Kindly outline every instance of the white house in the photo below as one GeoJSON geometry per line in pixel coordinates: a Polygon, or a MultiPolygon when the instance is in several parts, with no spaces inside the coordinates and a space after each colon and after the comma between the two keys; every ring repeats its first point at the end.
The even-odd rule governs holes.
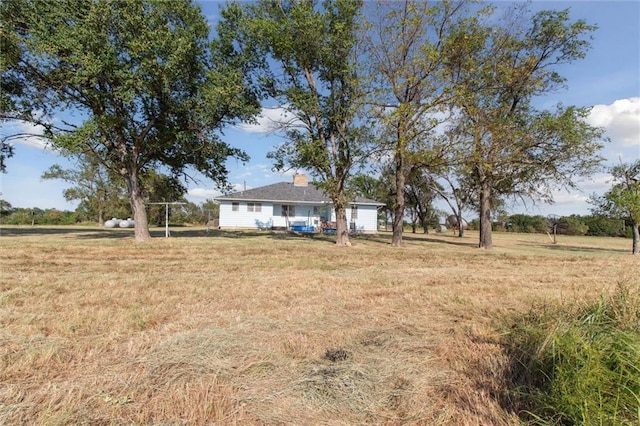
{"type": "MultiPolygon", "coordinates": [[[[335,212],[331,201],[322,190],[309,183],[306,175],[296,174],[292,182],[283,182],[238,192],[216,198],[220,205],[219,228],[224,229],[286,229],[304,232],[330,232],[335,229],[335,212]]],[[[357,196],[350,204],[346,212],[348,224],[352,231],[371,233],[377,232],[377,209],[383,203],[357,196]]]]}

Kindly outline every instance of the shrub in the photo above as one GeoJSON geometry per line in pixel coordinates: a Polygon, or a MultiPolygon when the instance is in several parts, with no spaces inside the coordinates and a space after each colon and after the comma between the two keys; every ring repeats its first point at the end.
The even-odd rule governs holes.
{"type": "Polygon", "coordinates": [[[10,225],[28,225],[32,224],[37,225],[72,225],[78,223],[81,219],[79,214],[75,212],[65,211],[61,211],[54,209],[43,210],[38,208],[29,209],[21,208],[16,208],[8,215],[2,218],[2,223],[10,225]]]}
{"type": "Polygon", "coordinates": [[[505,338],[512,358],[512,368],[510,375],[512,382],[511,396],[525,419],[535,424],[569,425],[638,425],[640,421],[640,298],[638,290],[621,285],[613,296],[600,298],[599,302],[580,307],[563,306],[533,310],[515,321],[505,338]]]}
{"type": "Polygon", "coordinates": [[[571,235],[586,235],[589,229],[588,225],[583,222],[579,216],[572,215],[567,217],[563,217],[561,220],[561,226],[566,234],[571,235]]]}
{"type": "Polygon", "coordinates": [[[509,221],[509,229],[514,232],[531,233],[544,233],[549,231],[549,225],[546,219],[541,216],[530,216],[522,214],[515,214],[510,216],[509,221]]]}
{"type": "Polygon", "coordinates": [[[581,218],[588,227],[587,235],[594,236],[606,236],[617,237],[624,236],[624,220],[610,218],[600,215],[593,215],[591,216],[585,216],[581,218]]]}

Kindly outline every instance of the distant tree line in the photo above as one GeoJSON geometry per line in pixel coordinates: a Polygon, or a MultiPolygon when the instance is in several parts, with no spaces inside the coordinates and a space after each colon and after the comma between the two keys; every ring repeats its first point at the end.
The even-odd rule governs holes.
{"type": "Polygon", "coordinates": [[[76,212],[62,211],[56,209],[26,208],[13,208],[7,201],[2,200],[2,210],[0,210],[0,223],[7,225],[73,225],[82,222],[82,215],[76,212]]]}
{"type": "MultiPolygon", "coordinates": [[[[52,209],[12,207],[10,203],[0,199],[0,224],[9,225],[60,225],[97,224],[96,212],[92,210],[89,203],[81,202],[75,211],[52,209]]],[[[184,200],[185,205],[171,205],[169,212],[169,223],[174,226],[189,225],[205,225],[208,221],[218,219],[219,215],[219,205],[210,200],[200,205],[184,200]]],[[[129,206],[124,198],[120,203],[109,206],[104,212],[105,218],[109,219],[113,217],[124,219],[132,217],[129,206]]],[[[165,206],[159,205],[149,205],[148,208],[152,226],[163,226],[165,222],[165,206]]]]}
{"type": "MultiPolygon", "coordinates": [[[[557,226],[557,234],[564,235],[587,236],[633,238],[633,225],[630,220],[609,217],[601,215],[574,215],[559,217],[555,222],[557,226]]],[[[492,221],[492,229],[495,232],[534,233],[547,234],[553,231],[552,221],[541,215],[514,214],[504,217],[504,221],[492,221]]],[[[404,231],[413,233],[420,232],[428,233],[439,230],[442,220],[436,215],[424,224],[412,221],[411,217],[404,219],[404,231]]],[[[469,221],[469,230],[479,231],[479,218],[469,221]]],[[[389,227],[389,220],[385,220],[384,216],[379,216],[379,222],[384,230],[385,224],[389,227]]]]}
{"type": "MultiPolygon", "coordinates": [[[[557,233],[567,235],[597,236],[614,237],[624,237],[631,238],[633,231],[631,221],[623,219],[609,217],[602,215],[572,215],[561,217],[552,221],[545,217],[540,215],[536,215],[514,214],[509,216],[507,220],[502,222],[493,221],[493,229],[497,231],[527,233],[545,233],[552,232],[553,222],[557,225],[557,233]]],[[[470,222],[470,229],[477,229],[478,225],[477,219],[470,222]]]]}

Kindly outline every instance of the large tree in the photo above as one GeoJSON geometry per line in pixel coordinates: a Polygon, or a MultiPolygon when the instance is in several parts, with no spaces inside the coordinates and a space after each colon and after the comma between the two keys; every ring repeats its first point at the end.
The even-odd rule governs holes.
{"type": "Polygon", "coordinates": [[[632,254],[640,256],[640,159],[630,164],[622,164],[612,167],[610,170],[614,183],[611,189],[602,196],[593,196],[591,201],[596,207],[593,213],[615,218],[620,218],[626,220],[631,224],[633,240],[632,245],[632,254]]]}
{"type": "Polygon", "coordinates": [[[451,93],[442,74],[448,37],[454,22],[464,9],[465,1],[449,1],[433,2],[407,0],[395,2],[379,1],[367,13],[368,22],[364,36],[370,75],[370,96],[371,112],[377,120],[379,133],[378,140],[382,148],[387,150],[392,159],[395,178],[395,195],[392,245],[401,247],[405,206],[405,185],[407,177],[416,168],[428,167],[434,162],[433,151],[434,130],[440,121],[435,117],[442,117],[451,93]]]}
{"type": "Polygon", "coordinates": [[[451,130],[463,144],[465,174],[474,184],[479,198],[480,228],[479,247],[488,249],[492,247],[491,201],[512,195],[552,201],[551,190],[555,187],[575,187],[575,176],[592,173],[601,160],[596,154],[601,148],[602,131],[588,125],[585,120],[589,110],[558,105],[555,111],[537,110],[533,105],[534,98],[556,91],[566,82],[557,72],[558,66],[583,58],[589,46],[588,37],[593,28],[581,20],[570,22],[568,11],[543,11],[533,15],[524,7],[518,5],[508,8],[508,13],[497,22],[493,20],[484,24],[474,17],[459,27],[451,44],[447,64],[450,80],[456,92],[450,109],[458,114],[457,125],[451,130]]]}
{"type": "MultiPolygon", "coordinates": [[[[187,178],[194,168],[221,186],[226,184],[225,160],[231,155],[246,160],[246,155],[221,140],[217,130],[237,118],[246,119],[257,112],[259,105],[256,92],[248,85],[246,63],[222,35],[210,44],[208,26],[197,5],[188,0],[157,1],[141,0],[119,1],[107,0],[79,1],[71,0],[25,0],[20,2],[2,2],[3,24],[15,35],[11,60],[1,76],[22,85],[15,93],[16,103],[23,105],[22,111],[39,111],[37,122],[45,124],[53,145],[75,154],[91,152],[110,170],[121,175],[126,183],[135,222],[135,239],[141,241],[149,238],[141,173],[150,168],[163,168],[171,175],[187,178]]],[[[34,113],[27,118],[35,122],[34,113]]]]}
{"type": "Polygon", "coordinates": [[[322,2],[289,0],[277,1],[264,0],[253,3],[230,4],[223,15],[227,23],[236,22],[238,44],[246,49],[258,51],[266,59],[262,67],[253,67],[254,74],[259,75],[273,98],[295,118],[283,128],[287,141],[270,153],[277,169],[291,168],[308,170],[316,178],[316,182],[332,201],[336,214],[337,245],[349,245],[346,209],[350,201],[345,191],[347,180],[355,164],[363,158],[363,146],[367,141],[357,122],[362,94],[357,67],[356,37],[361,6],[361,0],[326,0],[322,2]]]}

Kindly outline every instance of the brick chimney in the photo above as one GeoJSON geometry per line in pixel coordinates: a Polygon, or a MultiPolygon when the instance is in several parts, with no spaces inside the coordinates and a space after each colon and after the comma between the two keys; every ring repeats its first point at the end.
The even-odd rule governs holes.
{"type": "Polygon", "coordinates": [[[304,187],[308,186],[308,179],[306,175],[297,173],[293,175],[293,182],[294,186],[304,186],[304,187]]]}

